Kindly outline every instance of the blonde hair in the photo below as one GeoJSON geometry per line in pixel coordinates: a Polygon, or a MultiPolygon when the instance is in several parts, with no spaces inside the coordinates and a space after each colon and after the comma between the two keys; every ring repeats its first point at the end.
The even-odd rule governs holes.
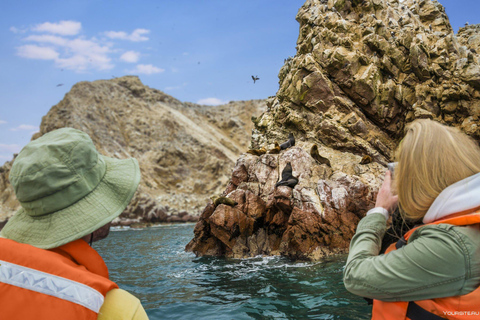
{"type": "Polygon", "coordinates": [[[456,128],[448,127],[431,120],[417,120],[406,126],[406,133],[397,150],[396,157],[398,164],[395,170],[394,185],[398,195],[401,209],[405,218],[416,220],[424,216],[435,199],[446,187],[465,178],[480,172],[480,148],[474,140],[456,128]]]}

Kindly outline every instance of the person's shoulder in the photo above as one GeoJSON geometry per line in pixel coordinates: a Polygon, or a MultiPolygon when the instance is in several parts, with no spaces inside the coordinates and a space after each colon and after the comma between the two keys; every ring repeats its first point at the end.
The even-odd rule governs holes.
{"type": "Polygon", "coordinates": [[[448,224],[438,224],[434,225],[429,225],[423,226],[414,231],[409,239],[409,243],[421,239],[430,243],[437,245],[442,242],[443,246],[448,245],[461,249],[463,251],[471,251],[472,249],[480,246],[480,226],[476,225],[470,226],[459,226],[448,224]]]}
{"type": "Polygon", "coordinates": [[[98,320],[111,320],[115,319],[124,320],[140,320],[149,319],[139,299],[134,296],[128,292],[124,290],[120,289],[113,289],[107,293],[104,303],[101,308],[98,315],[98,320]]]}

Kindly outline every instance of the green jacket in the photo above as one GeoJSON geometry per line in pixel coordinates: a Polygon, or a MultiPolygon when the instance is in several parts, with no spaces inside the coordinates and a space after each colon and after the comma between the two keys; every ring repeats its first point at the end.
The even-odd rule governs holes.
{"type": "Polygon", "coordinates": [[[477,288],[480,283],[480,226],[455,226],[446,224],[430,225],[419,228],[413,232],[405,246],[388,254],[378,255],[381,247],[381,242],[386,230],[386,218],[380,213],[372,213],[361,220],[357,227],[357,231],[350,243],[350,249],[344,272],[344,284],[348,291],[360,296],[386,301],[413,301],[467,294],[477,288]]]}

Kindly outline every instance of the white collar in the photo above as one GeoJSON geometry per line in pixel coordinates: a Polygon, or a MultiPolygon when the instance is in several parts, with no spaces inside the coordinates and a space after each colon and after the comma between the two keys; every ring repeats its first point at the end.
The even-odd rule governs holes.
{"type": "Polygon", "coordinates": [[[480,206],[480,173],[470,176],[451,185],[444,189],[436,198],[428,210],[423,219],[423,223],[429,223],[454,213],[460,212],[480,206]]]}

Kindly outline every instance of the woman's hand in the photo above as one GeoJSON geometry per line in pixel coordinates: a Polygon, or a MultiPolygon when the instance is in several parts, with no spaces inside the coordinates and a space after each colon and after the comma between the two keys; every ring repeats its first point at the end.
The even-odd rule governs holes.
{"type": "Polygon", "coordinates": [[[395,209],[396,206],[398,202],[398,197],[397,195],[393,195],[391,185],[392,180],[391,175],[391,173],[388,169],[385,175],[384,181],[378,193],[375,207],[381,207],[389,211],[390,212],[395,209]]]}

